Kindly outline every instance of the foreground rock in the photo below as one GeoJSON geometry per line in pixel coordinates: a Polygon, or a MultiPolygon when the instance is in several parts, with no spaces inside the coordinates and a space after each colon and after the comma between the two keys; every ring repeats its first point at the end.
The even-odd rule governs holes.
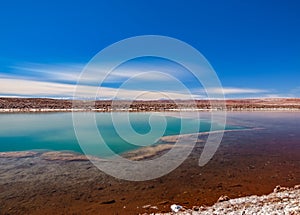
{"type": "MultiPolygon", "coordinates": [[[[300,214],[300,185],[298,185],[293,188],[286,188],[278,186],[274,189],[274,192],[268,195],[258,196],[253,195],[253,196],[246,197],[233,199],[226,201],[222,201],[217,203],[210,207],[193,207],[193,209],[182,210],[182,211],[175,214],[178,214],[208,215],[211,214],[257,214],[278,214],[293,215],[300,214]]],[[[175,213],[163,213],[166,214],[173,214],[175,213]]]]}

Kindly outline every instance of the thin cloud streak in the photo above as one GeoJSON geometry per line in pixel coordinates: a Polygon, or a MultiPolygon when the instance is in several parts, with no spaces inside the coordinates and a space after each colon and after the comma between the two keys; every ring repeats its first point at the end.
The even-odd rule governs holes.
{"type": "Polygon", "coordinates": [[[243,88],[237,88],[229,87],[226,87],[222,88],[212,88],[208,89],[209,92],[219,94],[223,93],[227,95],[238,94],[254,94],[267,93],[270,91],[268,90],[259,89],[243,88]]]}
{"type": "MultiPolygon", "coordinates": [[[[57,65],[35,64],[30,63],[22,66],[15,66],[11,68],[16,72],[12,73],[0,73],[0,96],[17,95],[21,96],[48,97],[72,97],[75,90],[75,86],[84,66],[83,64],[65,64],[57,65]]],[[[129,99],[135,97],[136,95],[143,94],[142,98],[147,99],[158,99],[166,97],[167,95],[177,99],[187,99],[187,94],[179,89],[176,90],[176,85],[174,85],[174,81],[165,75],[161,75],[157,72],[149,70],[148,73],[144,70],[124,68],[118,68],[105,79],[105,83],[121,83],[133,77],[132,81],[130,86],[135,86],[132,88],[122,89],[118,90],[116,86],[110,86],[109,84],[105,87],[101,87],[101,93],[100,97],[110,99],[115,97],[119,90],[118,99],[129,99]],[[164,97],[162,93],[166,94],[164,97]]],[[[249,88],[226,87],[222,88],[211,88],[207,90],[211,94],[224,95],[230,97],[234,96],[243,97],[268,97],[271,95],[278,95],[273,91],[261,89],[249,88]]],[[[95,94],[99,81],[105,77],[106,73],[103,68],[97,67],[90,67],[88,71],[89,73],[80,83],[85,86],[79,88],[83,91],[79,93],[84,97],[95,94]]],[[[198,99],[207,98],[206,90],[200,87],[191,89],[192,97],[198,99]]],[[[177,71],[178,75],[182,75],[182,71],[177,71]]],[[[176,75],[176,71],[172,71],[176,75]]]]}
{"type": "MultiPolygon", "coordinates": [[[[76,84],[66,84],[49,82],[35,81],[31,80],[11,79],[5,79],[1,78],[0,81],[0,95],[11,95],[30,96],[39,97],[37,96],[48,97],[72,97],[76,89],[76,84]]],[[[153,91],[133,90],[121,89],[105,87],[101,87],[99,93],[97,97],[109,99],[116,97],[120,99],[131,99],[140,94],[140,99],[156,99],[165,98],[169,97],[173,99],[190,99],[191,97],[186,94],[175,92],[157,92],[153,91]]],[[[227,94],[236,94],[251,93],[255,94],[264,92],[268,92],[264,90],[252,89],[226,88],[225,89],[210,89],[214,93],[221,93],[222,90],[227,94]]],[[[91,86],[79,86],[79,91],[78,95],[81,97],[93,97],[96,93],[99,87],[91,86]]],[[[193,93],[192,98],[197,99],[203,98],[206,96],[203,94],[197,94],[193,93]]]]}
{"type": "MultiPolygon", "coordinates": [[[[10,76],[10,78],[23,79],[31,80],[56,81],[72,82],[76,82],[84,66],[83,64],[67,64],[57,65],[37,64],[29,63],[24,65],[18,66],[12,66],[11,68],[15,73],[16,74],[10,76]],[[29,73],[30,75],[27,74],[29,73]]],[[[7,74],[1,74],[0,72],[0,76],[4,77],[9,78],[8,76],[7,74]]]]}
{"type": "MultiPolygon", "coordinates": [[[[82,71],[89,75],[84,75],[84,78],[81,79],[81,83],[88,85],[92,85],[99,84],[96,82],[105,78],[105,83],[111,83],[120,82],[137,75],[141,73],[146,73],[142,76],[136,77],[141,81],[163,81],[166,76],[155,75],[151,74],[147,75],[146,72],[157,72],[166,73],[165,71],[161,71],[149,70],[133,68],[132,69],[126,68],[117,68],[110,72],[106,71],[104,67],[98,66],[90,66],[84,70],[85,64],[67,64],[57,65],[37,64],[29,63],[22,66],[12,66],[11,69],[17,73],[14,74],[0,73],[0,78],[26,79],[29,80],[53,81],[70,82],[76,83],[81,76],[82,71]],[[32,75],[28,76],[28,71],[32,75]]],[[[177,75],[182,73],[172,69],[172,75],[177,75]]]]}
{"type": "Polygon", "coordinates": [[[117,89],[113,88],[101,87],[101,88],[90,86],[78,86],[70,84],[65,84],[48,82],[34,81],[30,80],[8,79],[0,79],[0,95],[19,95],[23,97],[25,96],[44,97],[72,97],[77,87],[77,98],[89,98],[93,97],[105,99],[141,99],[145,100],[164,99],[185,99],[198,98],[198,95],[191,95],[179,93],[169,92],[142,91],[136,90],[117,89]]]}

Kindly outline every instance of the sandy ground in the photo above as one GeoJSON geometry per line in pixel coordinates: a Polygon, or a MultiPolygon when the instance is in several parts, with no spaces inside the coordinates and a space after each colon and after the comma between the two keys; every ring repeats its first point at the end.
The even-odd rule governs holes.
{"type": "MultiPolygon", "coordinates": [[[[226,132],[222,142],[217,152],[211,161],[203,167],[198,167],[198,161],[206,136],[200,136],[200,140],[191,155],[182,165],[172,172],[158,179],[141,182],[133,182],[116,179],[98,170],[84,156],[65,153],[43,152],[12,153],[0,153],[0,214],[133,214],[157,212],[170,212],[170,204],[179,204],[191,209],[194,205],[203,206],[213,205],[222,194],[234,198],[252,195],[262,195],[270,193],[278,185],[289,187],[300,184],[300,113],[233,113],[228,116],[230,123],[262,128],[235,132],[226,132]]],[[[157,150],[163,152],[168,149],[157,150]]],[[[149,160],[152,156],[146,156],[149,160]]]]}

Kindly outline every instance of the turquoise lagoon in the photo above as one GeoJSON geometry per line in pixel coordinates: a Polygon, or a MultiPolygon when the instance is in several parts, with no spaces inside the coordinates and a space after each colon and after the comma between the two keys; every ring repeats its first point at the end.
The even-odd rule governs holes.
{"type": "MultiPolygon", "coordinates": [[[[0,152],[14,151],[43,150],[68,151],[83,153],[75,134],[72,118],[72,113],[11,113],[9,114],[0,114],[0,152]]],[[[212,123],[208,120],[204,120],[185,118],[181,119],[176,117],[166,116],[156,113],[129,113],[130,124],[128,125],[126,119],[128,113],[114,113],[114,123],[110,113],[95,113],[95,116],[97,128],[100,132],[103,139],[110,149],[119,154],[142,147],[143,146],[133,144],[127,139],[122,138],[120,134],[116,131],[114,124],[122,131],[121,134],[126,134],[129,138],[136,138],[143,145],[147,145],[154,142],[157,143],[159,135],[164,136],[193,133],[198,132],[206,132],[210,130],[212,123]],[[130,133],[127,127],[131,127],[136,133],[130,133]]],[[[103,143],[95,140],[95,135],[89,133],[92,129],[93,124],[88,120],[94,113],[75,113],[80,125],[81,133],[86,135],[86,141],[93,150],[89,150],[91,155],[102,156],[109,156],[105,153],[102,153],[103,143]]],[[[241,129],[242,127],[230,125],[226,125],[224,130],[233,129],[241,129]]],[[[216,125],[214,130],[219,130],[224,127],[221,125],[216,125]]]]}

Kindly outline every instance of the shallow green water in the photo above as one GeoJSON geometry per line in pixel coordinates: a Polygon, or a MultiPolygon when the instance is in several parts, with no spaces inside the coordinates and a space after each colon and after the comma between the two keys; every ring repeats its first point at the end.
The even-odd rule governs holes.
{"type": "MultiPolygon", "coordinates": [[[[78,143],[74,130],[72,120],[72,113],[41,113],[27,114],[22,113],[18,114],[0,114],[0,152],[13,151],[36,150],[47,150],[70,151],[82,153],[82,149],[78,143]]],[[[134,140],[143,145],[150,145],[156,142],[160,136],[164,136],[190,133],[209,131],[211,126],[210,122],[206,120],[201,120],[199,129],[199,121],[195,119],[182,119],[174,117],[163,117],[159,114],[147,113],[130,113],[130,125],[126,124],[126,113],[116,113],[113,118],[115,123],[122,133],[118,133],[113,125],[110,113],[95,113],[97,125],[103,139],[112,150],[117,153],[121,153],[139,148],[139,146],[131,144],[130,139],[134,140]],[[124,140],[122,134],[125,134],[129,141],[124,140]],[[136,134],[129,131],[131,125],[136,134]],[[151,126],[149,123],[150,118],[151,126]]],[[[92,126],[88,119],[91,113],[76,113],[80,122],[80,135],[86,135],[85,144],[90,144],[90,148],[89,153],[94,155],[103,156],[110,156],[103,150],[103,143],[95,140],[96,136],[92,133],[92,126]]],[[[226,125],[226,129],[239,129],[242,127],[226,125]]],[[[218,130],[223,127],[220,125],[214,130],[218,130]]]]}

